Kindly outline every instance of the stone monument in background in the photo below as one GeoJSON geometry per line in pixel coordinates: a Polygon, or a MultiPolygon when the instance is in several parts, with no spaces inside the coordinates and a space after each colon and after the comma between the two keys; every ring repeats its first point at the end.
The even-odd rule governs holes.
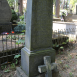
{"type": "Polygon", "coordinates": [[[69,12],[67,16],[65,16],[65,21],[68,22],[72,22],[72,14],[70,13],[69,12]]]}
{"type": "Polygon", "coordinates": [[[11,28],[11,26],[10,26],[10,21],[12,16],[11,10],[8,3],[7,0],[0,0],[0,27],[2,29],[2,31],[7,31],[6,27],[8,27],[8,30],[9,30],[9,28],[11,28]],[[7,25],[7,26],[6,26],[7,25]]]}

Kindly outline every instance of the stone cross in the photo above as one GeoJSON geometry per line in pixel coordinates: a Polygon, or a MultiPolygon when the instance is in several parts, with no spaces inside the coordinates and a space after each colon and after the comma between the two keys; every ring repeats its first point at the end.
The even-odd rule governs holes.
{"type": "Polygon", "coordinates": [[[56,70],[57,68],[57,64],[55,63],[51,63],[51,59],[50,56],[45,56],[44,59],[44,64],[46,65],[42,65],[38,66],[38,71],[41,73],[47,72],[46,73],[45,77],[52,77],[52,70],[56,70]]]}

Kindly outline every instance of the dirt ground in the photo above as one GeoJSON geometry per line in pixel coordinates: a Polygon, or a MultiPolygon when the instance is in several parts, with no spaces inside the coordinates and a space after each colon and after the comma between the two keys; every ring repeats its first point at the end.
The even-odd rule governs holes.
{"type": "Polygon", "coordinates": [[[77,43],[74,43],[72,46],[71,44],[67,46],[64,48],[65,50],[60,52],[60,53],[56,55],[56,61],[55,62],[59,65],[57,66],[59,71],[59,76],[62,77],[77,77],[77,43]]]}
{"type": "MultiPolygon", "coordinates": [[[[74,45],[70,44],[67,46],[65,46],[63,51],[59,50],[57,51],[55,63],[56,61],[59,72],[59,77],[77,77],[77,43],[72,44],[74,45]]],[[[8,65],[7,67],[7,65],[0,67],[4,70],[0,70],[0,77],[16,77],[16,69],[14,69],[18,66],[20,66],[20,64],[16,66],[12,63],[13,64],[8,65]]]]}

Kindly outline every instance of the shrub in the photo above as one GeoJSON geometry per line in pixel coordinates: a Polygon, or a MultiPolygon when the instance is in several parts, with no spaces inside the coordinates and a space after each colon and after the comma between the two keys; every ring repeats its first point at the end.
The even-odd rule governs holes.
{"type": "Polygon", "coordinates": [[[24,20],[24,15],[20,16],[19,17],[23,22],[24,20]]]}
{"type": "Polygon", "coordinates": [[[17,20],[18,18],[17,14],[16,13],[13,9],[11,9],[12,15],[11,22],[13,22],[13,20],[17,20]]]}

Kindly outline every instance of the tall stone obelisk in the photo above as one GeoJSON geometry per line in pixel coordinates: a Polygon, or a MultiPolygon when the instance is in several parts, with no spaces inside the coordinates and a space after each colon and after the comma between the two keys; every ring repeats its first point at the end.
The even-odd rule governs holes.
{"type": "MultiPolygon", "coordinates": [[[[38,68],[39,65],[43,65],[44,64],[43,57],[46,56],[51,56],[51,62],[55,62],[55,52],[53,48],[52,47],[52,24],[53,18],[52,20],[53,16],[53,0],[27,0],[27,12],[26,27],[26,32],[25,45],[26,45],[23,49],[22,47],[21,54],[21,63],[22,71],[23,69],[25,73],[27,76],[25,77],[35,77],[39,75],[38,68]]],[[[22,77],[24,77],[23,75],[22,77]]]]}

